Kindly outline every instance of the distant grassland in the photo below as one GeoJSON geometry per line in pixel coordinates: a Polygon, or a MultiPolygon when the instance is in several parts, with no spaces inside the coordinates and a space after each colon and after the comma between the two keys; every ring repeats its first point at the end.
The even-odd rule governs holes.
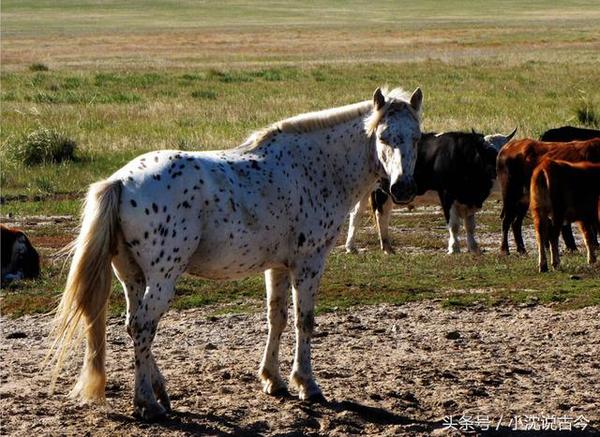
{"type": "Polygon", "coordinates": [[[425,93],[424,130],[474,129],[484,132],[508,132],[517,126],[520,136],[537,136],[547,128],[577,121],[574,114],[584,99],[595,103],[600,109],[600,91],[594,79],[598,77],[597,63],[579,63],[568,65],[529,60],[518,67],[474,61],[466,65],[452,65],[437,60],[397,65],[359,63],[349,66],[302,66],[174,71],[116,72],[11,72],[2,74],[2,129],[0,141],[6,144],[41,126],[56,128],[75,140],[81,148],[80,162],[38,167],[28,167],[12,162],[4,154],[0,158],[3,169],[1,183],[5,195],[25,194],[32,195],[83,191],[88,184],[111,173],[133,157],[145,151],[164,148],[203,150],[229,148],[241,143],[251,131],[287,116],[368,99],[376,87],[383,84],[401,85],[410,90],[420,85],[425,93]]]}
{"type": "MultiPolygon", "coordinates": [[[[136,1],[6,0],[1,3],[0,130],[0,185],[5,202],[0,207],[3,222],[9,215],[28,230],[44,256],[44,278],[2,291],[2,313],[17,315],[48,310],[56,300],[64,283],[64,271],[52,255],[74,235],[75,220],[69,219],[61,225],[28,226],[30,215],[78,215],[81,198],[89,183],[109,175],[133,157],[145,151],[168,148],[199,150],[230,148],[241,143],[252,131],[288,116],[369,99],[377,86],[421,87],[425,94],[424,131],[469,130],[506,133],[518,126],[518,136],[537,136],[548,128],[568,124],[581,125],[576,112],[588,107],[600,117],[600,3],[596,1],[457,1],[355,1],[332,0],[297,2],[263,1],[136,1]],[[78,142],[77,161],[26,167],[6,153],[12,143],[40,127],[54,129],[78,142]]],[[[483,257],[446,257],[444,224],[439,214],[415,219],[395,217],[392,224],[401,229],[423,226],[420,236],[395,235],[397,247],[414,246],[425,251],[385,257],[377,253],[373,235],[369,235],[370,252],[360,255],[332,254],[323,283],[320,310],[327,310],[361,303],[396,302],[427,298],[440,299],[446,307],[481,304],[555,302],[563,308],[600,304],[600,270],[585,266],[581,255],[566,256],[564,271],[541,276],[535,273],[534,256],[502,258],[488,251],[483,257]],[[569,279],[571,274],[581,275],[581,280],[569,279]]],[[[264,295],[261,278],[222,284],[185,277],[178,290],[177,308],[217,303],[254,301],[264,295]]],[[[482,217],[480,229],[494,236],[500,231],[497,212],[482,217]]],[[[113,314],[123,310],[122,292],[112,298],[113,314]]]]}

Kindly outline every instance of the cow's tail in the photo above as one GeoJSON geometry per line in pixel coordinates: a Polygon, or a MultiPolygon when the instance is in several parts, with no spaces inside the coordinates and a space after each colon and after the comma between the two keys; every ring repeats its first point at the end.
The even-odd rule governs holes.
{"type": "Polygon", "coordinates": [[[112,279],[111,260],[115,250],[119,225],[118,221],[121,184],[120,180],[106,180],[91,185],[86,198],[80,232],[71,249],[73,257],[64,293],[57,309],[53,334],[54,340],[48,356],[55,363],[52,375],[51,391],[53,390],[65,358],[73,347],[81,338],[84,333],[86,338],[86,350],[83,367],[78,382],[70,394],[79,397],[86,401],[104,401],[106,377],[105,366],[105,346],[106,314],[112,279]]]}
{"type": "Polygon", "coordinates": [[[539,208],[549,208],[550,204],[550,197],[551,183],[548,172],[548,166],[552,163],[548,163],[548,165],[544,164],[537,168],[533,173],[530,186],[531,200],[531,207],[534,212],[539,208]]]}

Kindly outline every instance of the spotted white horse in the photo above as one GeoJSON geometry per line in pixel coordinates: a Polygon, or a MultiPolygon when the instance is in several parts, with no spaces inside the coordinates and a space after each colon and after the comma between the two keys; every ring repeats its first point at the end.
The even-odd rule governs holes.
{"type": "Polygon", "coordinates": [[[74,256],[56,319],[55,343],[52,349],[56,361],[55,376],[74,341],[80,322],[84,322],[87,345],[82,372],[72,394],[87,400],[103,400],[105,388],[105,324],[107,302],[111,287],[111,266],[124,288],[127,302],[126,326],[135,350],[134,413],[145,420],[160,417],[171,408],[166,386],[150,349],[160,320],[174,298],[176,280],[184,271],[208,279],[232,280],[264,271],[267,292],[268,338],[259,372],[265,393],[274,394],[287,390],[280,375],[278,357],[280,337],[287,322],[288,293],[292,289],[296,334],[295,356],[290,380],[303,400],[322,396],[312,372],[310,343],[313,330],[315,298],[327,255],[334,245],[348,211],[381,176],[390,178],[398,196],[412,197],[415,148],[420,136],[420,111],[423,97],[419,88],[411,96],[398,89],[387,92],[377,89],[372,100],[286,119],[252,135],[244,144],[231,150],[207,152],[156,151],[138,157],[104,181],[93,184],[88,193],[79,236],[74,243],[74,256]]]}

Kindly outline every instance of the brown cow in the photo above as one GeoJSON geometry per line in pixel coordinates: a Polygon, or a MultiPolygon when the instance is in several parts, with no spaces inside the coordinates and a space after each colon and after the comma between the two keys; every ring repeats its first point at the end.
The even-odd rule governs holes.
{"type": "MultiPolygon", "coordinates": [[[[526,253],[521,230],[522,222],[529,207],[529,191],[531,176],[535,167],[545,157],[573,162],[585,161],[600,162],[600,137],[592,140],[561,143],[543,142],[529,139],[513,140],[501,149],[497,161],[497,177],[501,186],[503,200],[502,219],[502,235],[501,253],[508,254],[508,232],[511,225],[518,253],[526,253]]],[[[563,228],[563,237],[567,246],[571,250],[576,250],[575,242],[569,225],[563,228]]]]}
{"type": "Polygon", "coordinates": [[[36,250],[34,249],[26,235],[20,229],[9,228],[4,225],[0,225],[1,233],[1,283],[3,284],[13,281],[23,279],[37,278],[40,273],[40,267],[39,256],[36,250]]]}
{"type": "Polygon", "coordinates": [[[544,159],[534,171],[531,180],[530,190],[531,194],[531,206],[539,252],[539,272],[546,272],[548,268],[546,257],[546,248],[550,243],[551,255],[551,264],[556,269],[559,265],[558,239],[561,226],[565,223],[578,222],[583,235],[587,250],[588,263],[593,264],[596,260],[595,252],[597,245],[593,238],[600,225],[600,164],[593,164],[588,162],[572,163],[558,160],[544,159]]]}

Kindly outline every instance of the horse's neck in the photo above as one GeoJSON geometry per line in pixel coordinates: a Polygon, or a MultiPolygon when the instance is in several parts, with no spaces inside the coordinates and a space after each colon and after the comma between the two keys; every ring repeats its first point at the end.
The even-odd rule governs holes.
{"type": "Polygon", "coordinates": [[[319,140],[315,142],[320,145],[323,169],[332,173],[330,178],[335,181],[331,189],[337,193],[337,199],[353,206],[377,180],[379,176],[374,165],[374,145],[365,132],[363,116],[318,132],[319,140]]]}

